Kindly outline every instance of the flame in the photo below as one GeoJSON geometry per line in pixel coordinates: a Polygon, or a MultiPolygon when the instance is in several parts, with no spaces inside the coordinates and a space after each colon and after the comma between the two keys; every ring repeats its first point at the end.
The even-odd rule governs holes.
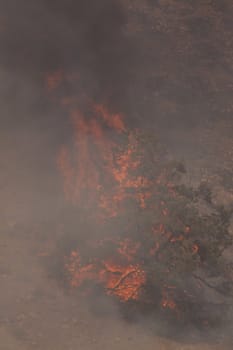
{"type": "MultiPolygon", "coordinates": [[[[124,201],[130,198],[134,199],[142,210],[147,209],[147,201],[151,196],[151,187],[157,184],[165,187],[170,195],[174,197],[176,193],[172,184],[166,181],[166,175],[164,170],[155,180],[150,180],[140,174],[140,168],[142,160],[136,134],[128,131],[121,115],[109,113],[102,105],[95,105],[87,119],[78,109],[72,109],[71,118],[74,132],[73,149],[63,148],[59,151],[58,164],[64,179],[64,191],[67,199],[72,201],[74,205],[78,203],[89,208],[93,205],[95,209],[93,214],[98,217],[107,219],[119,216],[124,209],[124,201]],[[120,147],[121,136],[124,138],[124,147],[120,147]],[[111,135],[117,135],[116,139],[111,135]]],[[[101,285],[106,294],[117,298],[121,301],[139,300],[147,283],[147,276],[140,264],[137,257],[142,244],[125,237],[123,240],[110,238],[114,246],[114,253],[104,259],[92,258],[87,262],[82,260],[82,256],[78,249],[65,258],[65,268],[71,288],[78,288],[86,290],[88,285],[93,284],[101,285]]],[[[148,255],[161,259],[160,247],[162,241],[177,242],[184,240],[184,235],[190,233],[190,227],[183,225],[184,234],[172,235],[166,228],[165,224],[161,223],[153,227],[151,233],[154,239],[154,246],[148,249],[148,255]]],[[[162,308],[177,312],[177,306],[168,288],[163,289],[161,303],[162,308]]],[[[164,223],[170,214],[165,201],[158,201],[158,208],[164,223]]],[[[98,251],[98,243],[93,241],[93,245],[98,251]]],[[[169,274],[170,270],[164,272],[169,274]]]]}
{"type": "Polygon", "coordinates": [[[128,261],[132,261],[134,256],[135,256],[137,252],[140,247],[140,243],[138,242],[133,242],[133,241],[129,239],[125,239],[119,243],[120,245],[121,246],[117,249],[120,254],[125,257],[128,261]]]}
{"type": "Polygon", "coordinates": [[[123,121],[123,119],[122,115],[118,114],[109,115],[109,113],[106,108],[102,105],[96,105],[94,108],[94,109],[102,118],[107,124],[110,127],[119,132],[123,132],[126,131],[126,127],[123,121]]]}
{"type": "Polygon", "coordinates": [[[89,281],[101,284],[108,295],[117,296],[120,300],[125,301],[131,299],[136,301],[139,297],[141,287],[146,283],[146,277],[145,273],[138,264],[122,264],[116,263],[110,260],[101,261],[96,260],[94,263],[90,263],[83,265],[81,263],[81,258],[78,251],[72,251],[69,257],[66,259],[65,268],[69,275],[70,283],[71,287],[81,287],[85,282],[89,281]]]}
{"type": "Polygon", "coordinates": [[[199,250],[199,248],[197,244],[195,244],[192,246],[192,250],[193,254],[197,254],[199,250]]]}
{"type": "Polygon", "coordinates": [[[73,188],[72,184],[74,180],[74,169],[72,168],[68,150],[67,149],[65,146],[63,146],[60,151],[57,161],[58,166],[63,176],[64,180],[64,191],[66,199],[69,199],[70,197],[70,193],[72,192],[73,188]]]}
{"type": "Polygon", "coordinates": [[[73,145],[71,150],[64,146],[60,149],[57,162],[59,168],[64,179],[64,190],[66,198],[70,200],[74,203],[81,203],[89,207],[91,203],[95,203],[97,208],[103,210],[102,214],[111,217],[117,216],[120,204],[127,198],[134,197],[143,209],[146,207],[146,201],[150,196],[149,188],[150,182],[145,177],[136,174],[137,170],[140,165],[140,159],[136,156],[138,149],[137,141],[133,133],[128,132],[123,120],[123,116],[116,114],[111,114],[101,105],[96,105],[93,109],[91,118],[85,118],[81,112],[76,109],[71,111],[71,120],[74,131],[74,136],[73,145]],[[116,132],[117,134],[126,138],[124,150],[119,146],[120,142],[114,142],[112,139],[112,132],[116,132]]]}
{"type": "MultiPolygon", "coordinates": [[[[108,219],[120,216],[124,211],[127,200],[134,199],[141,210],[147,209],[152,195],[151,188],[163,187],[172,198],[177,195],[173,184],[167,178],[165,168],[152,180],[142,175],[140,168],[143,164],[143,151],[139,144],[137,131],[129,131],[124,120],[124,116],[118,113],[111,113],[103,104],[93,104],[88,108],[88,113],[84,115],[76,105],[78,99],[74,97],[63,97],[60,102],[63,107],[69,110],[73,136],[71,146],[62,146],[57,158],[57,164],[63,179],[65,198],[75,206],[78,205],[87,209],[90,216],[94,215],[100,225],[108,219]]],[[[94,254],[95,258],[90,258],[86,261],[82,256],[80,247],[75,247],[65,259],[64,265],[67,278],[71,288],[78,288],[86,290],[89,284],[96,284],[101,285],[107,295],[114,296],[122,301],[139,300],[143,289],[147,281],[147,275],[140,263],[138,257],[141,246],[141,242],[133,241],[127,237],[120,240],[112,237],[107,236],[114,246],[114,253],[104,259],[98,258],[99,254],[94,254]]],[[[158,200],[155,209],[160,213],[161,223],[152,226],[151,234],[155,244],[148,249],[148,256],[161,258],[160,249],[162,236],[162,241],[176,242],[184,240],[184,234],[190,233],[190,227],[183,225],[183,232],[175,236],[166,229],[165,223],[169,216],[169,210],[165,201],[158,200]]],[[[57,89],[64,80],[74,79],[70,77],[65,77],[62,71],[58,71],[46,76],[47,90],[52,91],[57,89]]],[[[161,306],[166,309],[176,310],[177,306],[168,288],[163,288],[161,306]]],[[[92,241],[93,248],[98,250],[99,246],[106,243],[106,238],[100,243],[92,241]]],[[[192,249],[195,254],[199,248],[194,245],[192,249]]]]}
{"type": "Polygon", "coordinates": [[[163,289],[162,294],[161,306],[165,309],[168,309],[176,313],[179,318],[179,314],[178,310],[177,305],[174,300],[170,292],[171,291],[173,292],[175,287],[167,286],[163,289]]]}
{"type": "Polygon", "coordinates": [[[165,297],[163,298],[161,303],[164,308],[175,309],[176,307],[176,305],[174,301],[172,300],[170,300],[165,297]]]}
{"type": "Polygon", "coordinates": [[[47,90],[51,92],[52,91],[58,88],[61,84],[63,80],[63,72],[60,70],[58,70],[51,73],[47,73],[46,76],[46,84],[47,90]]]}

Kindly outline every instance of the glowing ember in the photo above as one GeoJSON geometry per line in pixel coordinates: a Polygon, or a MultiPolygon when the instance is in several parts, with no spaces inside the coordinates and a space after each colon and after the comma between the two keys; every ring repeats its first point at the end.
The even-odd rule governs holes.
{"type": "Polygon", "coordinates": [[[192,250],[193,254],[197,254],[199,250],[199,248],[197,244],[194,244],[192,248],[192,250]]]}
{"type": "Polygon", "coordinates": [[[176,307],[176,305],[174,301],[173,300],[169,300],[165,298],[164,297],[161,303],[164,308],[166,308],[175,309],[176,307]]]}
{"type": "Polygon", "coordinates": [[[146,283],[146,277],[144,271],[142,271],[138,265],[128,264],[130,265],[117,264],[109,260],[103,261],[96,260],[95,263],[91,263],[84,265],[81,264],[80,254],[74,250],[66,261],[65,267],[68,273],[71,287],[80,287],[89,280],[93,283],[102,285],[107,294],[110,295],[117,296],[120,300],[125,301],[130,299],[137,300],[140,294],[140,288],[146,283]]]}

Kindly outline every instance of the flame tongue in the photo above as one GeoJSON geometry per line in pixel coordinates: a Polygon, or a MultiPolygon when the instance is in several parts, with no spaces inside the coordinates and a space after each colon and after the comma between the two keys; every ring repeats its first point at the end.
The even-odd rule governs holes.
{"type": "Polygon", "coordinates": [[[58,165],[64,179],[64,190],[66,198],[76,204],[80,203],[87,208],[95,207],[95,212],[98,211],[100,216],[115,217],[119,215],[119,209],[123,202],[128,198],[134,198],[144,209],[146,205],[146,201],[150,196],[148,189],[151,183],[144,177],[137,174],[137,170],[140,164],[140,158],[138,155],[138,147],[135,135],[128,132],[124,124],[122,116],[109,114],[103,106],[97,105],[94,109],[92,118],[86,119],[78,110],[72,111],[72,122],[74,130],[74,142],[72,151],[63,145],[58,157],[58,165]],[[114,142],[114,133],[118,134],[117,142],[114,142]]]}

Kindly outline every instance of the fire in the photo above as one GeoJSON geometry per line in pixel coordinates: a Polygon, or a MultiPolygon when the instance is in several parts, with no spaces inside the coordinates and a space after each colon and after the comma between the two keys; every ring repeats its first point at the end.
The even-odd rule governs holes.
{"type": "Polygon", "coordinates": [[[68,151],[66,147],[62,147],[60,151],[59,157],[57,162],[64,179],[64,192],[67,200],[68,199],[69,199],[71,191],[72,193],[73,188],[72,184],[74,180],[74,171],[72,167],[71,166],[71,162],[69,156],[68,151]]]}
{"type": "Polygon", "coordinates": [[[197,254],[199,250],[199,248],[197,244],[195,244],[192,246],[192,250],[193,254],[197,254]]]}
{"type": "Polygon", "coordinates": [[[123,119],[122,115],[118,114],[109,115],[108,111],[107,110],[103,105],[96,105],[94,108],[94,109],[102,118],[107,124],[110,127],[118,131],[118,132],[122,132],[126,131],[126,127],[123,121],[123,119]]]}
{"type": "Polygon", "coordinates": [[[164,308],[166,308],[175,309],[176,307],[176,305],[174,301],[172,300],[170,300],[165,297],[163,298],[161,303],[164,308]]]}
{"type": "MultiPolygon", "coordinates": [[[[60,102],[61,106],[69,110],[73,136],[72,143],[68,146],[62,145],[57,158],[57,164],[63,179],[65,199],[73,205],[87,209],[90,220],[94,219],[98,226],[98,230],[102,231],[103,225],[111,219],[120,218],[130,201],[136,204],[137,210],[144,211],[149,208],[153,210],[156,215],[160,215],[161,221],[148,230],[154,243],[151,247],[147,247],[146,258],[161,260],[163,250],[167,243],[181,243],[190,231],[190,227],[180,222],[181,231],[174,235],[165,223],[169,220],[170,212],[166,200],[160,200],[159,191],[161,187],[167,191],[167,195],[174,198],[176,194],[174,186],[166,177],[166,168],[153,178],[145,176],[146,172],[141,170],[143,166],[143,149],[139,143],[138,131],[129,131],[124,120],[124,116],[118,113],[111,113],[103,104],[92,104],[87,108],[87,113],[83,114],[76,104],[77,98],[63,96],[60,102]],[[151,206],[150,201],[153,190],[157,196],[156,188],[158,188],[158,201],[151,206]]],[[[82,256],[82,251],[80,247],[74,247],[68,256],[64,258],[64,268],[67,279],[71,288],[78,288],[87,292],[90,286],[96,285],[101,286],[106,294],[117,298],[121,301],[140,300],[143,290],[146,285],[148,277],[143,268],[143,258],[141,258],[142,238],[145,232],[140,232],[141,238],[132,240],[127,235],[127,221],[123,233],[119,232],[124,238],[112,237],[111,232],[105,234],[101,242],[94,241],[90,244],[94,247],[94,251],[89,258],[82,256]],[[108,241],[113,244],[114,248],[108,255],[101,259],[98,249],[108,241]]],[[[65,78],[63,72],[59,71],[47,76],[47,89],[51,91],[56,90],[65,78]]],[[[177,310],[177,306],[168,288],[163,288],[160,304],[164,309],[177,310]]],[[[194,245],[192,249],[194,254],[198,252],[198,247],[194,245]]],[[[170,273],[169,268],[164,271],[165,275],[170,273]]]]}
{"type": "Polygon", "coordinates": [[[144,271],[137,265],[130,265],[124,266],[112,264],[111,262],[104,262],[105,271],[107,271],[108,277],[107,275],[106,282],[107,294],[111,295],[115,295],[121,300],[126,301],[131,299],[135,300],[139,298],[140,292],[140,288],[145,284],[146,278],[144,271]]]}
{"type": "MultiPolygon", "coordinates": [[[[109,113],[106,108],[101,105],[96,105],[91,110],[88,119],[77,109],[71,110],[71,119],[74,132],[74,136],[72,150],[62,146],[58,158],[58,165],[64,180],[64,191],[67,199],[75,205],[80,203],[88,209],[94,208],[94,214],[101,230],[101,219],[107,220],[114,217],[119,217],[124,210],[124,206],[128,199],[133,199],[142,210],[147,209],[147,202],[151,196],[151,188],[157,184],[166,186],[169,195],[174,196],[175,192],[171,183],[166,181],[165,173],[160,174],[152,180],[142,176],[139,170],[142,162],[142,151],[139,147],[136,133],[129,132],[125,126],[123,115],[109,113]]],[[[83,288],[90,283],[101,285],[107,295],[116,296],[120,301],[136,300],[140,299],[141,292],[147,281],[146,273],[141,266],[138,260],[141,244],[138,240],[133,241],[127,237],[120,239],[113,238],[110,233],[110,239],[115,247],[112,256],[108,256],[104,259],[92,258],[87,262],[82,261],[81,253],[78,249],[73,251],[65,260],[65,268],[71,288],[83,288]]],[[[155,256],[160,250],[159,238],[163,237],[164,241],[176,242],[184,239],[183,235],[174,236],[166,229],[164,223],[152,227],[152,234],[155,242],[154,246],[148,249],[148,256],[155,256]]],[[[174,301],[164,291],[161,305],[172,310],[176,308],[174,301]]],[[[169,211],[165,201],[159,201],[157,210],[159,210],[164,221],[168,219],[169,211]]],[[[98,250],[98,243],[93,242],[96,249],[98,250]]],[[[184,231],[188,233],[190,228],[186,227],[184,231]]]]}
{"type": "Polygon", "coordinates": [[[48,73],[46,76],[46,86],[48,90],[50,92],[58,88],[61,83],[62,83],[63,77],[63,72],[61,70],[57,70],[52,73],[48,73]]]}
{"type": "Polygon", "coordinates": [[[117,296],[121,301],[136,300],[139,298],[141,287],[146,283],[146,276],[144,271],[136,264],[122,264],[116,263],[110,260],[96,260],[95,262],[82,265],[80,254],[76,251],[72,251],[70,255],[66,260],[65,268],[69,275],[71,287],[81,287],[88,281],[102,285],[107,295],[117,296]]]}
{"type": "Polygon", "coordinates": [[[96,208],[103,210],[102,215],[106,215],[109,217],[117,216],[120,204],[127,198],[135,198],[142,208],[146,208],[146,201],[150,196],[149,187],[151,184],[145,177],[136,174],[137,170],[140,165],[140,159],[136,156],[137,150],[137,141],[134,135],[127,130],[123,120],[123,116],[116,114],[110,114],[102,105],[96,105],[91,112],[92,117],[86,119],[80,111],[76,109],[71,112],[71,119],[74,131],[73,151],[64,146],[60,150],[57,162],[60,170],[64,179],[64,191],[67,199],[75,203],[81,203],[89,207],[91,203],[95,203],[96,208]],[[124,138],[125,146],[124,150],[119,146],[120,142],[114,142],[111,136],[113,132],[124,138]]]}
{"type": "Polygon", "coordinates": [[[134,256],[135,256],[137,252],[140,247],[140,243],[138,242],[132,242],[131,240],[127,239],[124,240],[120,242],[120,247],[117,249],[120,254],[125,257],[128,261],[132,261],[134,256]]]}
{"type": "Polygon", "coordinates": [[[180,316],[179,310],[175,301],[174,302],[173,293],[175,288],[170,286],[165,286],[165,287],[162,292],[162,297],[161,304],[162,308],[167,309],[171,311],[179,318],[180,316]]]}

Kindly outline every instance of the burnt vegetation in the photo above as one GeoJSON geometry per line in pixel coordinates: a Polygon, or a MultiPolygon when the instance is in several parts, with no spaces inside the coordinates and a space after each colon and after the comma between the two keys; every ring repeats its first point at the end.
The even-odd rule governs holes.
{"type": "MultiPolygon", "coordinates": [[[[186,169],[182,163],[169,160],[152,135],[136,132],[134,136],[137,142],[133,152],[133,160],[140,160],[140,165],[128,173],[129,179],[141,175],[143,184],[140,188],[129,187],[118,214],[113,217],[108,217],[101,223],[97,223],[90,208],[67,206],[62,219],[64,232],[50,261],[52,276],[59,280],[68,292],[91,292],[95,312],[106,313],[102,305],[98,308],[98,298],[105,296],[118,303],[125,318],[132,321],[146,315],[152,316],[161,321],[165,328],[172,334],[179,327],[196,327],[202,331],[211,330],[227,322],[227,314],[233,298],[232,267],[224,258],[224,251],[232,245],[232,239],[229,230],[232,208],[227,208],[213,204],[211,188],[204,183],[194,188],[185,184],[186,169]],[[146,277],[125,297],[126,290],[138,275],[136,268],[122,272],[118,270],[111,272],[117,282],[109,288],[95,276],[86,278],[84,272],[94,265],[102,266],[109,257],[123,265],[138,266],[146,277]],[[69,257],[77,251],[80,253],[80,259],[76,265],[67,269],[67,264],[71,264],[69,257]],[[135,199],[140,195],[143,200],[143,204],[135,199]]],[[[123,151],[126,146],[123,141],[120,147],[123,151]]]]}

